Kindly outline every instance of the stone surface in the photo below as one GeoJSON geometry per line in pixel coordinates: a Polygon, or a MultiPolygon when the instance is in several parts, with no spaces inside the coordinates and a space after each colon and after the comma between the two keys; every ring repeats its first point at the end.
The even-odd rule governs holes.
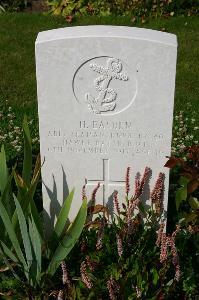
{"type": "MultiPolygon", "coordinates": [[[[42,169],[44,206],[52,222],[55,218],[63,201],[69,190],[75,187],[75,195],[71,217],[73,218],[81,203],[81,191],[86,178],[88,196],[98,181],[102,185],[97,195],[97,202],[111,205],[113,191],[118,190],[122,201],[125,193],[124,185],[126,168],[131,166],[131,184],[137,172],[143,173],[145,166],[151,167],[152,173],[150,184],[151,188],[159,172],[164,172],[166,176],[164,198],[166,209],[168,193],[168,170],[163,167],[166,161],[165,156],[170,156],[176,64],[177,44],[175,35],[145,29],[125,27],[103,26],[78,27],[58,29],[39,33],[36,43],[36,60],[41,151],[41,155],[45,162],[42,169]]],[[[145,192],[144,201],[149,198],[149,187],[145,192]]]]}

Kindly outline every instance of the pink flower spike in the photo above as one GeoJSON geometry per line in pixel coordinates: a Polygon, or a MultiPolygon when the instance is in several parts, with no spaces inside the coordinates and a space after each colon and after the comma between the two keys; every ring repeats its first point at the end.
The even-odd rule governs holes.
{"type": "Polygon", "coordinates": [[[112,275],[109,280],[107,282],[107,287],[109,294],[110,299],[112,300],[116,300],[117,298],[116,294],[119,292],[119,287],[117,283],[113,278],[112,275]]]}
{"type": "Polygon", "coordinates": [[[90,289],[93,287],[93,284],[89,277],[87,273],[86,267],[86,263],[84,260],[81,264],[80,270],[81,278],[83,282],[89,290],[90,289]]]}
{"type": "Polygon", "coordinates": [[[164,227],[165,227],[165,223],[161,223],[159,229],[157,233],[157,237],[156,244],[159,248],[160,247],[162,239],[164,227]]]}
{"type": "Polygon", "coordinates": [[[157,180],[155,184],[155,186],[151,194],[151,200],[152,202],[155,206],[156,213],[159,215],[161,214],[163,207],[163,201],[164,183],[164,174],[160,172],[157,180]]]}
{"type": "Polygon", "coordinates": [[[127,167],[126,175],[125,180],[126,188],[126,192],[127,198],[130,190],[130,167],[127,167]]]}
{"type": "Polygon", "coordinates": [[[166,233],[163,233],[162,236],[161,244],[160,255],[160,262],[163,263],[167,260],[167,240],[166,233]]]}
{"type": "Polygon", "coordinates": [[[85,184],[82,188],[82,201],[83,201],[87,198],[86,195],[86,187],[85,184]]]}
{"type": "Polygon", "coordinates": [[[117,248],[119,257],[122,257],[123,251],[122,239],[121,238],[119,234],[116,235],[117,243],[117,248]]]}
{"type": "Polygon", "coordinates": [[[61,263],[62,275],[62,279],[63,285],[67,285],[69,288],[71,285],[71,283],[69,279],[68,272],[67,270],[65,261],[62,261],[61,263]]]}
{"type": "Polygon", "coordinates": [[[96,198],[96,196],[97,192],[100,187],[100,183],[98,182],[97,186],[95,187],[92,193],[91,200],[94,205],[96,198]]]}
{"type": "Polygon", "coordinates": [[[120,215],[120,210],[118,196],[118,191],[115,191],[113,195],[114,205],[118,215],[120,215]]]}

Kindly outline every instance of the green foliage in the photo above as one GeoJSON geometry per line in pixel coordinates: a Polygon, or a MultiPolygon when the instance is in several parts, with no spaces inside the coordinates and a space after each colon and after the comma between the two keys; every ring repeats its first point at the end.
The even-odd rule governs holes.
{"type": "MultiPolygon", "coordinates": [[[[55,271],[56,271],[60,264],[66,257],[72,249],[74,246],[80,235],[86,220],[87,210],[87,205],[86,200],[84,200],[80,209],[74,221],[69,227],[62,239],[59,239],[59,244],[55,251],[48,267],[47,273],[51,275],[51,276],[54,275],[55,271]]],[[[64,222],[62,221],[66,219],[61,220],[60,221],[58,217],[58,223],[64,222]]],[[[64,215],[60,214],[60,218],[64,215]]]]}
{"type": "Polygon", "coordinates": [[[3,6],[1,4],[0,6],[0,14],[5,12],[5,10],[3,6]]]}
{"type": "MultiPolygon", "coordinates": [[[[64,286],[65,298],[73,300],[78,299],[133,299],[192,299],[198,294],[199,271],[198,273],[199,265],[198,255],[199,247],[199,240],[198,227],[193,227],[191,232],[188,228],[181,229],[178,227],[171,235],[164,233],[162,222],[160,225],[160,219],[164,217],[164,211],[160,214],[157,206],[158,197],[155,199],[152,195],[152,205],[147,206],[143,206],[140,200],[142,194],[145,190],[144,187],[140,195],[135,193],[131,196],[127,192],[126,200],[123,204],[123,210],[118,204],[117,194],[114,195],[114,200],[115,208],[114,212],[108,211],[106,207],[98,205],[89,208],[88,212],[96,215],[93,221],[88,221],[84,229],[79,242],[66,260],[67,272],[68,278],[71,278],[70,284],[65,282],[64,286]]],[[[153,191],[158,189],[157,185],[153,191]]]]}
{"type": "Polygon", "coordinates": [[[54,234],[57,239],[59,239],[60,238],[62,233],[64,229],[66,224],[66,220],[68,219],[68,215],[70,210],[71,205],[74,194],[74,189],[69,195],[67,199],[63,205],[57,220],[57,222],[54,229],[54,234]]]}
{"type": "Polygon", "coordinates": [[[37,292],[38,287],[41,294],[45,292],[45,288],[48,289],[46,280],[50,280],[55,273],[60,264],[70,252],[79,238],[85,222],[87,213],[87,202],[85,198],[73,223],[67,220],[74,193],[73,190],[65,200],[52,233],[48,241],[45,237],[45,229],[40,215],[34,201],[34,196],[39,179],[41,166],[39,156],[36,162],[34,169],[32,173],[32,154],[31,139],[26,116],[23,123],[24,143],[24,157],[22,175],[21,177],[14,167],[10,175],[6,162],[6,156],[3,146],[0,153],[0,193],[0,219],[1,223],[0,248],[0,258],[8,268],[4,271],[10,270],[15,278],[20,281],[24,288],[25,293],[30,294],[29,289],[32,288],[32,295],[37,292]],[[17,188],[17,192],[13,193],[11,182],[13,179],[17,188]]]}
{"type": "Polygon", "coordinates": [[[178,220],[181,224],[192,225],[199,225],[199,145],[195,145],[185,148],[180,155],[184,158],[176,157],[170,157],[165,166],[170,168],[176,171],[177,169],[178,177],[178,186],[175,195],[175,199],[176,209],[178,213],[178,220]]]}
{"type": "MultiPolygon", "coordinates": [[[[8,101],[4,101],[3,103],[0,103],[0,146],[4,145],[5,146],[5,150],[9,159],[13,157],[16,157],[16,152],[18,157],[22,155],[22,154],[24,130],[26,130],[25,128],[21,129],[21,116],[19,117],[18,115],[18,121],[17,118],[17,112],[14,112],[14,111],[11,106],[8,105],[8,101]]],[[[33,148],[34,152],[38,153],[39,149],[38,136],[38,126],[36,120],[32,120],[33,116],[31,116],[31,120],[28,123],[29,129],[31,132],[31,136],[33,136],[32,140],[31,141],[31,147],[33,148]]],[[[27,155],[27,149],[25,149],[24,154],[25,155],[27,155]]],[[[27,138],[31,138],[29,137],[27,136],[27,138]]]]}
{"type": "Polygon", "coordinates": [[[25,0],[2,0],[1,2],[0,0],[0,4],[2,4],[2,7],[7,11],[12,12],[19,11],[23,10],[26,6],[27,5],[27,1],[25,0]]]}
{"type": "Polygon", "coordinates": [[[178,0],[168,1],[160,0],[154,1],[150,0],[148,1],[140,0],[136,1],[132,0],[113,0],[109,1],[105,0],[69,0],[71,1],[65,0],[60,1],[58,0],[48,0],[48,4],[50,8],[50,14],[67,16],[74,15],[84,15],[88,14],[106,16],[111,14],[120,15],[131,15],[135,17],[141,18],[144,23],[144,19],[150,15],[155,16],[170,15],[188,13],[196,13],[198,8],[197,4],[197,0],[189,1],[178,0]]]}
{"type": "Polygon", "coordinates": [[[187,147],[191,146],[194,144],[198,145],[199,133],[199,128],[197,125],[197,112],[196,110],[192,110],[192,105],[189,101],[187,104],[186,111],[180,111],[178,115],[177,113],[174,117],[173,131],[172,146],[172,155],[177,156],[181,155],[182,157],[183,155],[183,150],[187,147]]]}
{"type": "Polygon", "coordinates": [[[47,270],[42,270],[42,247],[46,247],[45,242],[40,235],[34,220],[32,216],[28,217],[27,221],[17,198],[15,196],[14,198],[20,230],[20,235],[18,238],[11,220],[8,215],[4,206],[0,200],[0,216],[3,222],[6,231],[11,242],[13,251],[12,252],[0,238],[1,246],[1,254],[9,268],[10,263],[7,263],[7,259],[17,264],[22,270],[26,277],[28,284],[34,287],[40,286],[43,274],[48,274],[52,276],[56,271],[62,260],[64,260],[75,244],[82,230],[86,217],[86,212],[87,208],[86,201],[84,201],[77,216],[72,224],[59,240],[58,246],[56,246],[55,252],[50,260],[49,265],[47,270]]]}
{"type": "Polygon", "coordinates": [[[23,123],[24,141],[24,157],[23,168],[22,177],[26,186],[30,186],[31,175],[32,169],[32,150],[31,139],[26,116],[23,123]]]}
{"type": "Polygon", "coordinates": [[[6,157],[4,147],[2,146],[0,154],[0,167],[1,165],[0,173],[0,177],[1,179],[0,184],[0,188],[1,194],[2,194],[5,188],[8,178],[8,173],[6,161],[6,157]]]}
{"type": "MultiPolygon", "coordinates": [[[[199,243],[198,226],[196,222],[177,230],[170,235],[163,232],[164,213],[162,200],[164,175],[160,173],[154,188],[151,192],[151,203],[148,202],[146,206],[141,202],[142,194],[146,192],[151,170],[146,168],[143,176],[135,181],[136,187],[132,197],[129,192],[130,188],[129,167],[126,176],[126,196],[122,208],[119,204],[117,192],[113,194],[115,210],[110,212],[107,207],[95,203],[96,193],[100,186],[95,189],[87,213],[87,206],[85,198],[78,214],[71,225],[68,219],[69,212],[74,194],[74,189],[66,198],[60,212],[51,236],[47,242],[43,231],[41,219],[33,200],[34,193],[40,172],[40,164],[38,159],[32,175],[30,165],[27,161],[27,157],[31,156],[31,145],[25,145],[31,142],[26,120],[24,120],[25,149],[29,149],[24,160],[25,179],[17,173],[15,167],[9,176],[9,170],[6,166],[6,158],[4,148],[0,151],[0,163],[3,181],[1,182],[0,217],[5,234],[0,236],[0,245],[1,261],[0,270],[1,274],[0,291],[2,295],[20,298],[39,299],[44,296],[63,294],[66,300],[86,299],[137,299],[141,297],[145,299],[175,299],[190,299],[197,296],[199,277],[198,271],[199,267],[198,255],[199,249],[199,243]],[[13,196],[8,200],[14,202],[11,211],[14,215],[8,213],[5,198],[5,191],[12,190],[10,183],[11,179],[15,181],[18,192],[6,194],[13,196]],[[61,277],[57,269],[61,263],[64,282],[60,282],[61,277]],[[31,176],[27,173],[31,171],[31,176]]],[[[198,146],[193,146],[187,150],[187,162],[180,158],[171,158],[167,164],[168,167],[179,166],[182,176],[179,182],[180,188],[178,195],[178,207],[181,208],[181,198],[186,198],[192,210],[198,211],[198,203],[196,199],[198,187],[195,182],[198,174],[197,164],[198,154],[198,146]]]]}

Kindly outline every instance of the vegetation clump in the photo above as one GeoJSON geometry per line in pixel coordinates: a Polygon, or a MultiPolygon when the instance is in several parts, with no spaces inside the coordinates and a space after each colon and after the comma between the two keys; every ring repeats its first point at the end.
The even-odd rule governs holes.
{"type": "Polygon", "coordinates": [[[177,223],[175,228],[169,233],[167,229],[163,204],[164,174],[160,172],[154,187],[149,195],[151,200],[144,204],[142,198],[147,189],[150,177],[150,169],[146,167],[143,176],[138,175],[135,179],[134,192],[130,191],[130,167],[126,174],[126,195],[124,203],[120,206],[117,192],[113,192],[114,209],[110,210],[106,206],[95,204],[96,191],[100,188],[99,184],[93,192],[88,210],[87,221],[79,241],[66,261],[67,278],[71,278],[70,285],[63,283],[62,290],[66,299],[161,299],[191,299],[197,294],[199,274],[197,270],[199,263],[197,258],[199,231],[198,223],[190,222],[188,226],[184,223],[177,223]],[[186,249],[190,249],[188,254],[186,249]]]}
{"type": "Polygon", "coordinates": [[[70,193],[64,203],[50,238],[46,239],[43,229],[44,225],[42,217],[42,205],[37,203],[35,195],[40,176],[40,162],[38,158],[32,172],[31,139],[26,119],[23,125],[24,147],[24,158],[21,176],[17,170],[16,164],[10,171],[7,167],[4,147],[0,153],[0,188],[1,192],[0,199],[0,295],[14,299],[65,299],[77,300],[96,299],[100,300],[139,299],[192,299],[198,295],[199,269],[198,253],[199,249],[199,220],[198,169],[199,147],[195,145],[186,149],[184,154],[185,158],[174,156],[169,159],[165,166],[174,169],[176,176],[180,179],[175,191],[175,201],[177,214],[175,227],[166,226],[166,217],[163,200],[164,190],[164,173],[159,173],[153,189],[149,189],[151,170],[146,166],[142,176],[138,172],[135,178],[133,190],[131,187],[130,168],[127,168],[125,179],[125,197],[122,205],[117,190],[112,193],[112,205],[106,206],[95,203],[100,187],[100,183],[94,188],[87,206],[86,183],[83,187],[81,197],[82,205],[76,218],[69,227],[68,215],[72,201],[74,190],[70,193]],[[189,209],[184,209],[183,203],[187,204],[189,209]]]}
{"type": "Polygon", "coordinates": [[[65,0],[61,1],[55,0],[48,0],[48,4],[50,8],[50,13],[57,15],[61,15],[67,18],[70,23],[73,20],[69,16],[95,15],[106,16],[113,14],[116,15],[121,15],[123,16],[128,15],[132,15],[132,21],[134,22],[139,19],[144,23],[148,17],[158,17],[162,16],[166,17],[183,14],[188,15],[197,14],[198,10],[198,5],[196,0],[189,1],[169,0],[148,0],[150,1],[140,0],[136,1],[132,0],[113,0],[109,1],[105,0],[75,0],[69,1],[65,0]]]}

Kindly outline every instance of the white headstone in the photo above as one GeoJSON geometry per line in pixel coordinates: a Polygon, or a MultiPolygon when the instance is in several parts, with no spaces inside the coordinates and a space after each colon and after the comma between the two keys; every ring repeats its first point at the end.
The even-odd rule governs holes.
{"type": "Polygon", "coordinates": [[[124,185],[126,168],[130,166],[132,170],[132,179],[138,171],[142,174],[146,165],[152,169],[151,188],[160,171],[166,174],[164,200],[167,207],[169,171],[163,167],[166,161],[165,157],[170,155],[171,143],[176,64],[177,44],[175,35],[146,29],[112,26],[82,26],[53,30],[39,33],[36,43],[36,60],[39,116],[40,130],[41,156],[45,161],[42,171],[44,207],[52,222],[57,214],[68,191],[75,187],[75,195],[71,217],[74,217],[81,203],[81,191],[86,178],[88,195],[98,182],[102,182],[97,198],[97,202],[106,204],[115,190],[119,192],[123,201],[125,192],[124,185]]]}

